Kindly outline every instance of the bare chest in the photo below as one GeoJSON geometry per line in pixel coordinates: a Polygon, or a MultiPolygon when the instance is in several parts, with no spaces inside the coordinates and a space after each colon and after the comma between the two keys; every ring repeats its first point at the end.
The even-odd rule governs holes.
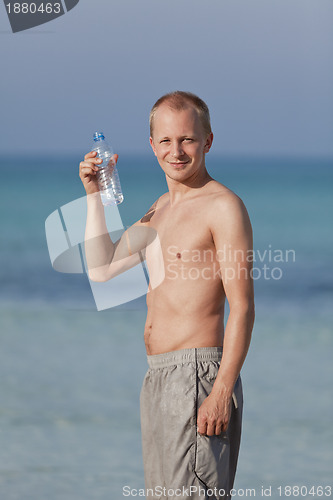
{"type": "Polygon", "coordinates": [[[151,224],[157,232],[159,243],[161,249],[165,260],[180,260],[184,262],[193,261],[200,262],[205,251],[214,249],[214,243],[207,219],[207,215],[202,204],[192,204],[174,209],[162,209],[155,214],[151,221],[151,224]]]}

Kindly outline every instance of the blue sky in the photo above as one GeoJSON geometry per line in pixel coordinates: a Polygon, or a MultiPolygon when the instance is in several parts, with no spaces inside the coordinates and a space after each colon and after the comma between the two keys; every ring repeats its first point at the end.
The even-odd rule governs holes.
{"type": "Polygon", "coordinates": [[[1,103],[1,133],[0,148],[3,153],[76,153],[90,149],[92,132],[102,128],[119,153],[149,152],[148,114],[153,103],[163,93],[174,89],[189,90],[201,96],[210,107],[215,140],[212,151],[219,154],[333,157],[333,2],[329,0],[106,0],[80,0],[79,4],[66,15],[40,27],[15,34],[11,33],[4,5],[0,5],[1,103]]]}

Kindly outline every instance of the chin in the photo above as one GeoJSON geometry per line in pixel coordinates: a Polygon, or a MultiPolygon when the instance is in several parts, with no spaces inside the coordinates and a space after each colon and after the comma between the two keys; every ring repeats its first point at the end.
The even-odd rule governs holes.
{"type": "Polygon", "coordinates": [[[180,171],[174,171],[166,173],[167,176],[172,179],[178,181],[184,181],[191,177],[192,173],[184,170],[180,171]]]}

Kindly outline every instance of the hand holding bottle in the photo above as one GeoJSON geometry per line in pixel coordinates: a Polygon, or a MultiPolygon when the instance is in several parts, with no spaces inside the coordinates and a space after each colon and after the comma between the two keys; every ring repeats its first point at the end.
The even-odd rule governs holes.
{"type": "Polygon", "coordinates": [[[80,176],[88,195],[99,191],[102,202],[104,206],[119,204],[123,202],[124,198],[121,187],[118,172],[116,166],[118,155],[114,155],[112,147],[106,140],[103,132],[96,132],[94,135],[94,142],[92,151],[85,156],[85,162],[81,162],[80,167],[80,176]],[[84,169],[81,177],[81,168],[84,169]]]}
{"type": "MultiPolygon", "coordinates": [[[[97,151],[91,151],[84,156],[84,161],[80,162],[79,169],[79,175],[84,187],[87,194],[88,195],[99,192],[99,187],[97,177],[97,173],[99,170],[99,165],[101,165],[102,161],[97,155],[97,151]]],[[[118,160],[118,155],[114,153],[113,158],[113,163],[116,164],[118,160]]]]}

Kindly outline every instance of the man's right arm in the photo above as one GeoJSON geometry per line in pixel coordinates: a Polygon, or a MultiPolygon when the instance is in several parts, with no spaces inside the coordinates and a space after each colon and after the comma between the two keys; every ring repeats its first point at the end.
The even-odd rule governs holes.
{"type": "MultiPolygon", "coordinates": [[[[87,194],[87,216],[85,238],[85,252],[89,278],[93,281],[103,282],[112,278],[136,265],[145,258],[145,247],[150,244],[156,236],[156,232],[142,219],[138,221],[125,231],[119,240],[114,243],[110,237],[106,224],[103,205],[101,200],[96,177],[96,173],[100,162],[96,157],[96,152],[91,152],[85,155],[85,160],[80,163],[80,177],[87,194]]],[[[117,161],[118,155],[113,158],[117,161]]]]}

